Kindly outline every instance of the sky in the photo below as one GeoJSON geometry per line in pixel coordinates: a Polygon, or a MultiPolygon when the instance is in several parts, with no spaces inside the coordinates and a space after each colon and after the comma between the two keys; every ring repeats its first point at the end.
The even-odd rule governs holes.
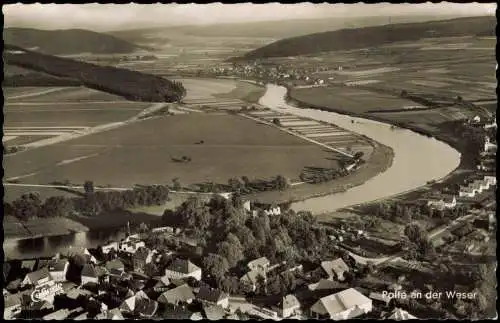
{"type": "Polygon", "coordinates": [[[297,19],[373,16],[432,15],[466,16],[495,15],[496,3],[466,3],[462,4],[441,2],[437,4],[428,3],[418,4],[390,4],[386,3],[370,4],[314,4],[308,3],[286,4],[273,3],[263,4],[242,3],[236,4],[223,4],[219,3],[205,4],[100,4],[96,3],[86,4],[12,4],[3,6],[5,27],[28,27],[46,29],[60,29],[79,28],[100,31],[170,26],[263,21],[297,19]]]}

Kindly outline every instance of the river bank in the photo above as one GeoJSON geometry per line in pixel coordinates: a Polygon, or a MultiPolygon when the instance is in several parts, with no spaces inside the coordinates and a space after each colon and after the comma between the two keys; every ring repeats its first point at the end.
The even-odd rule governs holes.
{"type": "Polygon", "coordinates": [[[379,174],[384,172],[391,167],[394,156],[393,150],[386,146],[376,143],[372,143],[374,149],[369,159],[354,172],[346,176],[338,178],[328,182],[315,184],[310,184],[306,183],[299,185],[293,186],[284,191],[274,191],[264,192],[247,195],[244,197],[258,203],[269,204],[275,203],[279,204],[293,202],[300,202],[312,198],[325,196],[345,192],[350,189],[357,186],[362,185],[367,181],[379,174]]]}

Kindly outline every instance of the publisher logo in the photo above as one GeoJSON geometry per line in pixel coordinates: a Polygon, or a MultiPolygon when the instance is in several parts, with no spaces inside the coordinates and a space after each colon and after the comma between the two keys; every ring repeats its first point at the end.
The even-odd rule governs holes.
{"type": "Polygon", "coordinates": [[[34,290],[31,295],[31,298],[33,302],[40,302],[54,297],[55,295],[63,293],[63,291],[62,284],[51,281],[50,281],[38,286],[34,289],[34,290]]]}

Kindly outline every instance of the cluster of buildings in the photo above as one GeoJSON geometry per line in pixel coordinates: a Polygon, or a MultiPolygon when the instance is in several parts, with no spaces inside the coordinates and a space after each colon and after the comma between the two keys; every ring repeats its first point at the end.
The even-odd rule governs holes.
{"type": "MultiPolygon", "coordinates": [[[[150,318],[171,319],[239,319],[238,308],[252,317],[279,319],[313,317],[340,319],[359,317],[373,310],[377,299],[366,295],[354,288],[348,288],[317,299],[313,305],[304,306],[299,297],[293,293],[283,296],[275,306],[261,307],[248,303],[244,297],[231,296],[221,290],[209,286],[204,280],[206,276],[203,268],[171,251],[150,249],[139,235],[132,235],[118,242],[111,242],[99,249],[77,249],[66,257],[57,255],[51,259],[22,261],[23,271],[10,267],[9,263],[4,264],[4,279],[6,283],[3,292],[5,304],[4,319],[28,318],[48,320],[53,319],[146,319],[150,318]],[[76,265],[73,255],[78,255],[84,262],[76,265]],[[156,272],[152,273],[147,267],[155,264],[156,272]],[[234,305],[234,298],[240,299],[234,305]],[[248,305],[242,308],[240,302],[248,305]],[[25,275],[20,272],[27,271],[25,275]]],[[[239,278],[240,290],[255,292],[262,282],[266,283],[270,273],[281,269],[282,263],[273,265],[267,258],[263,257],[247,262],[245,273],[239,278]]],[[[311,291],[339,283],[345,283],[347,273],[357,270],[340,258],[321,262],[320,267],[324,278],[319,282],[308,286],[311,291]]],[[[175,233],[172,228],[158,228],[152,234],[175,233]]],[[[400,315],[401,310],[397,309],[385,316],[400,315]]],[[[303,270],[300,265],[287,271],[303,270]]]]}
{"type": "MultiPolygon", "coordinates": [[[[267,78],[273,80],[299,80],[303,81],[307,84],[314,85],[323,85],[334,78],[324,79],[312,76],[315,73],[328,70],[328,68],[324,66],[317,66],[305,68],[299,68],[293,65],[277,64],[261,64],[257,62],[243,64],[221,65],[210,67],[207,72],[219,76],[237,76],[245,78],[267,78]]],[[[343,69],[340,65],[339,70],[343,69]]]]}
{"type": "Polygon", "coordinates": [[[465,185],[460,186],[459,197],[472,198],[486,190],[490,189],[491,187],[496,186],[496,175],[484,175],[482,178],[474,180],[465,185]]]}

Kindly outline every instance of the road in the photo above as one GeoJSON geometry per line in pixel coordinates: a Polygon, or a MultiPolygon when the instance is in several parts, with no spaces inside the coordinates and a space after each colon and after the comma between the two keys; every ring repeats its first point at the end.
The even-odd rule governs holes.
{"type": "MultiPolygon", "coordinates": [[[[7,187],[9,186],[16,187],[33,187],[63,189],[72,189],[76,190],[80,189],[84,189],[84,186],[74,185],[76,186],[68,185],[63,185],[41,184],[17,183],[5,183],[4,181],[3,185],[7,187]]],[[[227,196],[231,194],[231,192],[211,193],[200,192],[190,191],[179,191],[169,190],[170,193],[182,194],[203,195],[212,195],[217,194],[227,196]]],[[[133,189],[133,187],[94,187],[94,190],[111,191],[124,191],[133,189]]]]}

